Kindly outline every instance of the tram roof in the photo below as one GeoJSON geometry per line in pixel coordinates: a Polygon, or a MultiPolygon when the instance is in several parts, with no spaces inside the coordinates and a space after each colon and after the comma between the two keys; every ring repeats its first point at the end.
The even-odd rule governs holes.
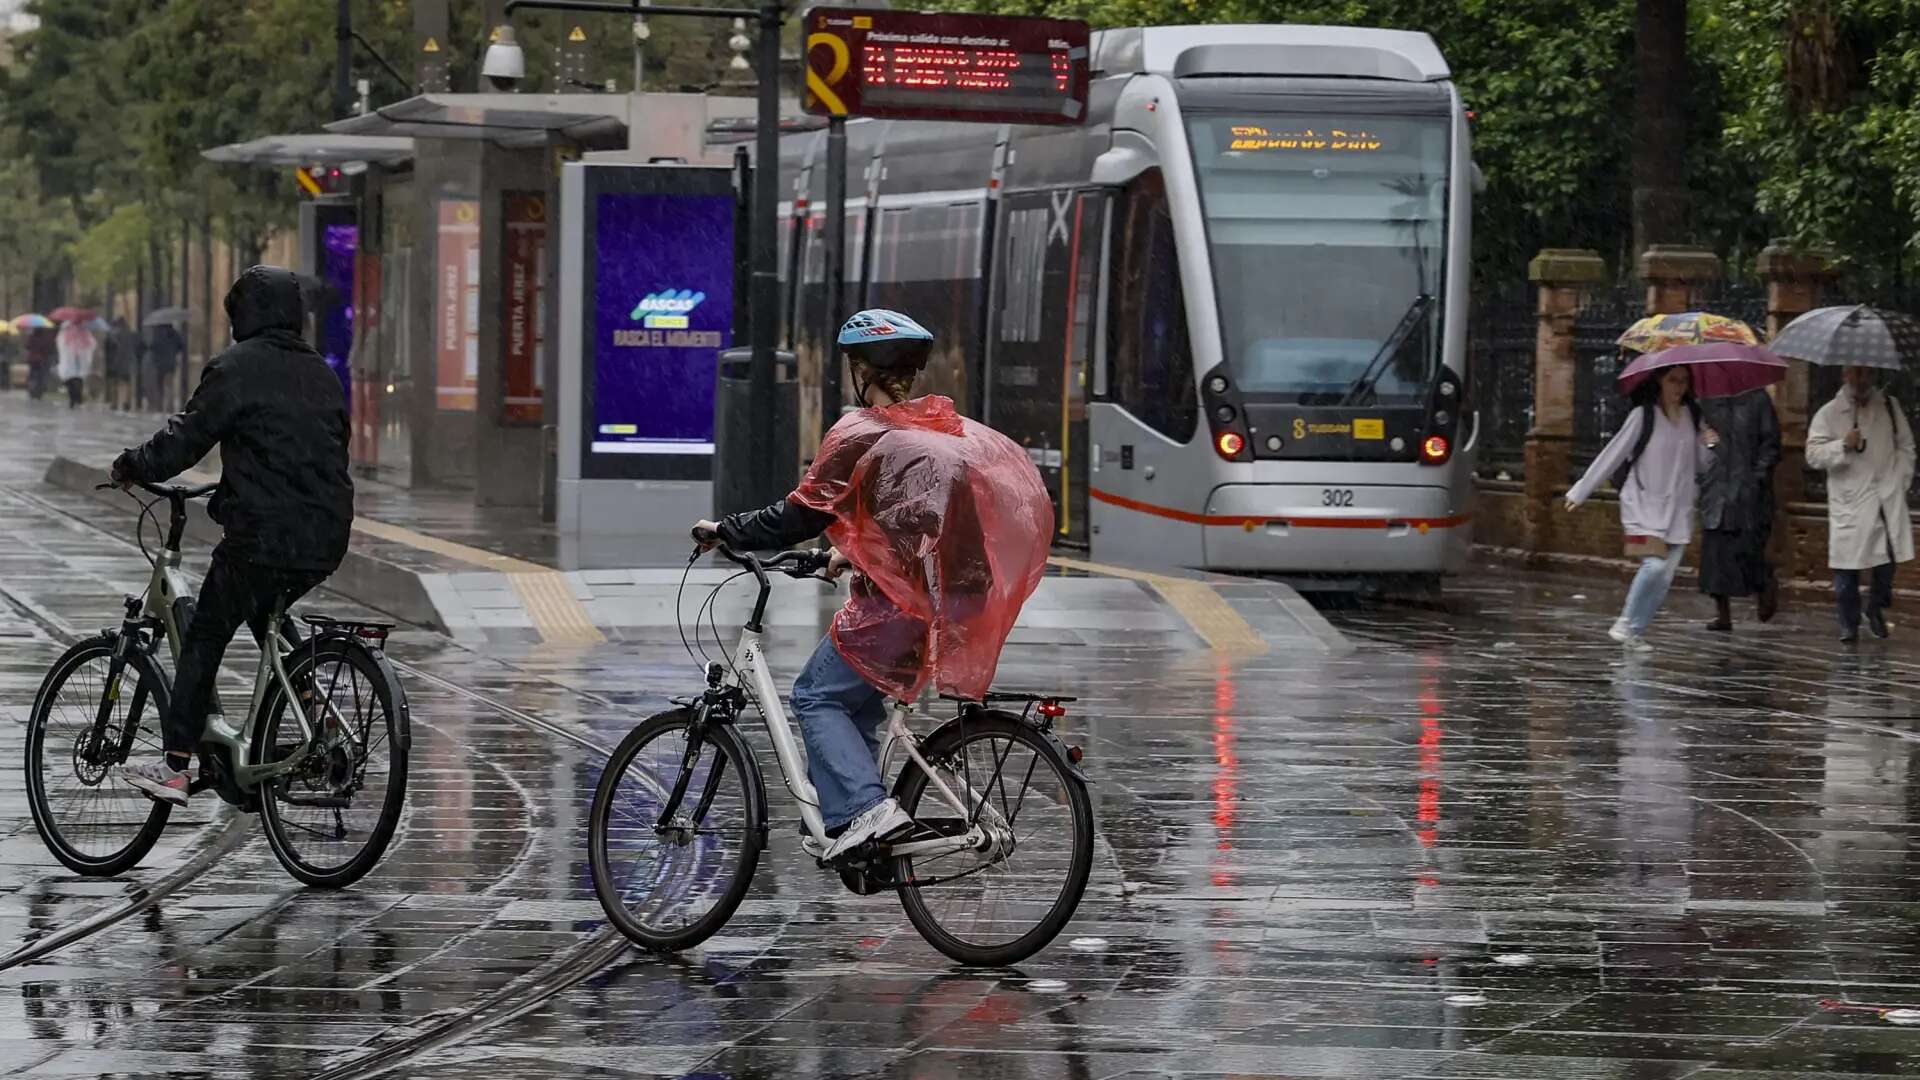
{"type": "Polygon", "coordinates": [[[1217,75],[1328,76],[1428,82],[1450,79],[1450,70],[1433,39],[1425,32],[1332,26],[1276,24],[1224,24],[1113,29],[1093,34],[1093,68],[1096,74],[1115,75],[1151,71],[1178,77],[1217,75]]]}

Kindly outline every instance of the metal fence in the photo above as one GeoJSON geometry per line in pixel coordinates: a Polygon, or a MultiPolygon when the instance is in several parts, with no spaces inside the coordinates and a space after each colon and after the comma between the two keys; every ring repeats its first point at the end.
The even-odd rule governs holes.
{"type": "Polygon", "coordinates": [[[1574,362],[1573,436],[1570,450],[1571,480],[1583,473],[1616,432],[1628,411],[1627,401],[1616,390],[1616,379],[1621,367],[1616,339],[1644,313],[1644,293],[1632,287],[1593,291],[1584,297],[1573,325],[1574,362]]]}
{"type": "Polygon", "coordinates": [[[1523,287],[1477,299],[1470,313],[1468,337],[1468,384],[1479,427],[1476,474],[1486,479],[1518,480],[1524,473],[1526,435],[1532,424],[1534,400],[1534,361],[1537,321],[1531,288],[1523,287]]]}

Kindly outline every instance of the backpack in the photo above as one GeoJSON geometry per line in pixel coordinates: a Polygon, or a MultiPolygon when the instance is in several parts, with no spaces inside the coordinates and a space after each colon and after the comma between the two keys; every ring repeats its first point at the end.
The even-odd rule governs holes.
{"type": "MultiPolygon", "coordinates": [[[[1611,478],[1615,491],[1623,491],[1626,483],[1650,441],[1654,428],[1654,411],[1657,404],[1650,402],[1641,406],[1642,421],[1633,448],[1626,461],[1615,470],[1611,478]]],[[[1696,432],[1702,424],[1702,413],[1697,401],[1690,399],[1686,402],[1696,432]]]]}

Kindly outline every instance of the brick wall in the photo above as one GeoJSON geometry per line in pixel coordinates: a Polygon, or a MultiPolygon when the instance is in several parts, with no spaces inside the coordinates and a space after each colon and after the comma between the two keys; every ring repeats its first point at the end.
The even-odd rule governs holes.
{"type": "MultiPolygon", "coordinates": [[[[1559,506],[1565,489],[1558,489],[1551,514],[1545,516],[1547,530],[1538,546],[1528,544],[1526,522],[1527,498],[1519,483],[1485,480],[1478,482],[1472,538],[1477,546],[1545,561],[1611,561],[1628,570],[1633,563],[1622,555],[1623,539],[1619,524],[1617,498],[1603,490],[1570,514],[1559,506]]],[[[1771,556],[1786,578],[1822,584],[1830,579],[1827,563],[1827,522],[1824,504],[1796,503],[1777,521],[1771,556]]],[[[1690,545],[1683,565],[1690,570],[1698,568],[1698,543],[1690,545]]]]}

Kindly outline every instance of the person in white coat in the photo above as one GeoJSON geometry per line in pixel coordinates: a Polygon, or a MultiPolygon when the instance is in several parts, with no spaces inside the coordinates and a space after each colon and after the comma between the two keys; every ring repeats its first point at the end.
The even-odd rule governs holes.
{"type": "Polygon", "coordinates": [[[61,324],[56,341],[57,357],[57,376],[68,388],[70,408],[77,408],[83,399],[85,380],[91,372],[97,346],[95,336],[81,323],[70,321],[61,324]]]}
{"type": "Polygon", "coordinates": [[[1830,567],[1834,573],[1836,603],[1843,643],[1857,641],[1862,612],[1859,590],[1861,571],[1871,571],[1865,613],[1868,628],[1878,638],[1890,636],[1883,611],[1891,602],[1895,564],[1912,560],[1915,550],[1907,496],[1915,471],[1915,443],[1911,428],[1895,399],[1877,388],[1878,371],[1867,366],[1846,366],[1841,390],[1817,412],[1811,423],[1805,453],[1809,465],[1827,472],[1830,567]]]}
{"type": "Polygon", "coordinates": [[[1642,560],[1609,636],[1635,652],[1651,651],[1643,636],[1665,598],[1691,537],[1699,474],[1710,466],[1719,435],[1703,421],[1691,391],[1691,371],[1682,365],[1654,369],[1632,392],[1633,410],[1578,483],[1568,491],[1566,503],[1569,512],[1587,500],[1605,479],[1615,478],[1627,553],[1642,560]]]}

